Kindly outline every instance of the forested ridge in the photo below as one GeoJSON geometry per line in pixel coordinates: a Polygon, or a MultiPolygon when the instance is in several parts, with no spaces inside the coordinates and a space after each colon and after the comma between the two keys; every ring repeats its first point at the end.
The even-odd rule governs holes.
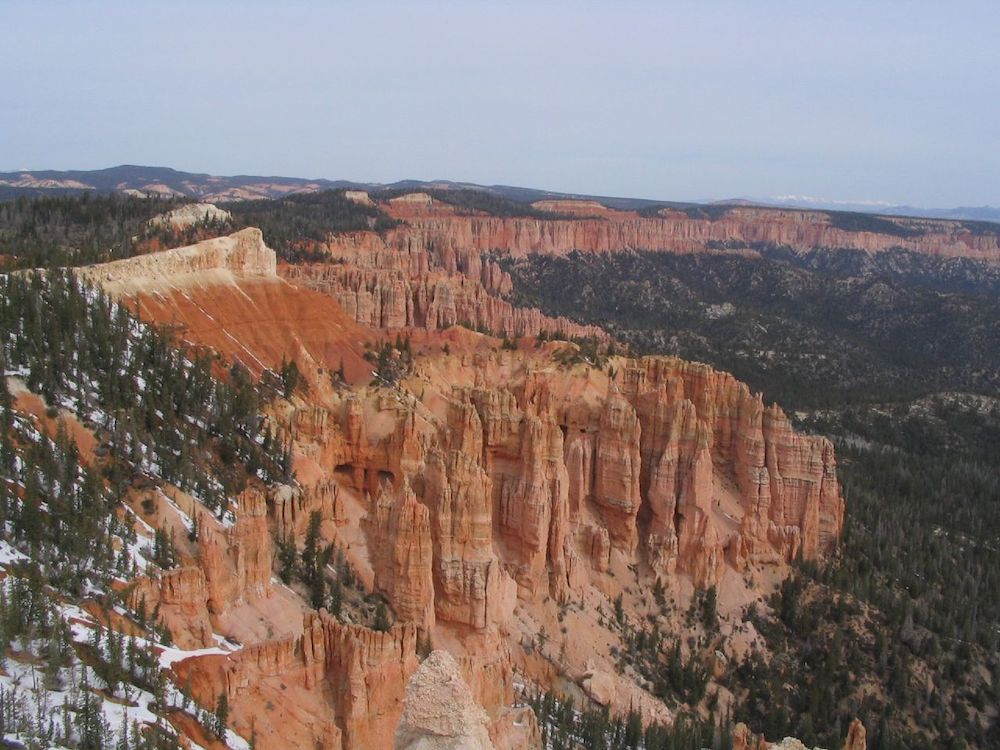
{"type": "MultiPolygon", "coordinates": [[[[215,706],[198,705],[187,688],[170,680],[164,666],[191,653],[175,649],[158,609],[129,594],[142,577],[160,577],[198,558],[204,525],[233,529],[240,495],[244,490],[297,492],[287,435],[264,415],[273,402],[292,398],[306,386],[293,360],[255,379],[240,363],[179,341],[172,329],[145,325],[126,308],[64,268],[109,260],[235,230],[241,222],[202,222],[183,230],[148,223],[152,217],[183,202],[90,196],[16,201],[0,222],[8,270],[0,279],[0,525],[0,737],[33,748],[54,747],[119,750],[171,750],[180,746],[178,725],[203,736],[208,745],[221,738],[233,749],[252,745],[228,729],[224,692],[215,706]],[[161,505],[173,506],[182,528],[158,526],[161,505]],[[93,437],[92,449],[80,449],[79,430],[93,437]],[[178,496],[188,497],[187,512],[175,503],[178,496]],[[41,413],[30,412],[40,397],[41,413]]],[[[306,602],[348,623],[388,630],[393,618],[383,599],[370,591],[340,551],[319,538],[317,511],[304,540],[275,538],[278,575],[306,602]]],[[[335,213],[317,220],[331,232],[345,228],[344,218],[335,213]]],[[[319,198],[321,205],[345,200],[338,194],[319,198]]],[[[273,225],[284,232],[286,216],[273,225]]]]}
{"type": "Polygon", "coordinates": [[[0,367],[5,381],[0,391],[0,554],[9,574],[0,583],[0,658],[7,666],[0,687],[0,736],[17,737],[31,747],[122,748],[129,750],[179,747],[176,732],[164,718],[173,711],[189,711],[210,733],[225,736],[225,720],[193,705],[189,697],[167,682],[157,654],[170,647],[169,631],[162,627],[156,612],[131,608],[119,583],[178,565],[174,537],[158,527],[148,542],[136,534],[139,521],[128,500],[137,487],[170,483],[200,500],[206,511],[229,523],[230,499],[248,485],[291,481],[289,449],[267,429],[260,409],[270,396],[267,383],[254,383],[238,365],[226,370],[212,357],[178,346],[169,334],[142,324],[99,291],[81,284],[71,272],[52,271],[0,275],[0,367]],[[48,404],[45,416],[58,426],[55,433],[14,408],[14,395],[7,384],[18,381],[48,404]],[[72,630],[87,601],[102,612],[116,612],[131,619],[130,627],[72,630]],[[62,416],[80,419],[101,441],[85,461],[62,416]],[[123,714],[119,726],[108,722],[116,700],[133,707],[132,720],[123,714]]]}
{"type": "Polygon", "coordinates": [[[260,413],[261,395],[243,366],[234,363],[225,382],[213,376],[213,356],[177,346],[169,334],[138,322],[123,308],[95,289],[86,287],[69,272],[53,271],[43,274],[10,274],[0,277],[0,351],[8,372],[21,373],[29,389],[42,395],[50,405],[68,407],[106,435],[110,450],[186,491],[196,492],[211,510],[221,507],[225,497],[239,492],[251,476],[267,482],[289,479],[289,452],[266,433],[260,413]],[[194,445],[205,447],[196,453],[189,449],[194,445]]]}
{"type": "Polygon", "coordinates": [[[230,233],[244,227],[257,227],[263,231],[266,243],[286,261],[293,262],[322,260],[325,256],[320,247],[330,234],[367,230],[384,231],[398,224],[377,207],[360,204],[345,197],[345,190],[330,190],[314,193],[293,194],[276,200],[264,199],[219,204],[233,215],[231,220],[206,219],[184,228],[149,220],[190,203],[192,199],[171,197],[141,197],[116,193],[18,198],[0,202],[0,269],[74,267],[111,261],[150,251],[191,244],[206,238],[230,233]]]}
{"type": "Polygon", "coordinates": [[[4,261],[0,268],[44,268],[88,265],[131,256],[143,241],[165,233],[164,229],[149,226],[148,221],[154,217],[190,202],[186,199],[157,197],[145,198],[118,194],[92,195],[86,193],[76,196],[50,197],[23,197],[0,203],[0,254],[4,261]]]}
{"type": "Polygon", "coordinates": [[[1000,390],[1000,303],[996,296],[1000,275],[993,266],[959,259],[941,261],[902,251],[871,257],[856,251],[819,251],[801,255],[782,248],[771,248],[755,258],[738,252],[694,255],[630,252],[602,255],[575,252],[565,257],[533,256],[515,261],[496,255],[515,278],[511,301],[604,327],[638,354],[665,353],[709,363],[733,374],[787,409],[834,407],[853,401],[895,401],[946,389],[990,394],[1000,390]]]}
{"type": "Polygon", "coordinates": [[[320,248],[330,234],[368,230],[383,232],[393,227],[398,223],[377,207],[362,204],[345,197],[344,190],[297,194],[274,200],[267,199],[219,204],[232,213],[236,227],[254,226],[262,230],[266,244],[289,262],[316,262],[326,257],[320,248]]]}

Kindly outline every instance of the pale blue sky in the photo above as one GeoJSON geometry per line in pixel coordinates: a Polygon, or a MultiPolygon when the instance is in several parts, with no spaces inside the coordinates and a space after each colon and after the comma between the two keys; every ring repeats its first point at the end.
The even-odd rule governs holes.
{"type": "Polygon", "coordinates": [[[932,206],[1000,204],[1000,4],[993,2],[853,1],[553,2],[64,2],[0,0],[0,170],[96,168],[131,162],[222,174],[250,173],[379,181],[437,178],[522,185],[566,191],[682,200],[790,194],[932,206]]]}

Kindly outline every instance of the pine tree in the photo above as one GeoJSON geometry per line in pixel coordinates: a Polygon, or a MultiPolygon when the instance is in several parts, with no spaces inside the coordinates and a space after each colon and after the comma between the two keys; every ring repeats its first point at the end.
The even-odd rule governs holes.
{"type": "Polygon", "coordinates": [[[287,361],[283,355],[280,373],[283,389],[283,395],[286,399],[290,398],[300,382],[301,376],[299,369],[295,360],[287,361]]]}
{"type": "Polygon", "coordinates": [[[389,630],[390,626],[390,622],[387,608],[383,600],[379,600],[375,612],[373,622],[372,629],[381,632],[385,632],[389,630]]]}
{"type": "Polygon", "coordinates": [[[213,715],[211,729],[220,739],[225,739],[229,716],[229,705],[227,693],[223,689],[218,697],[213,715]]]}
{"type": "Polygon", "coordinates": [[[330,597],[328,605],[328,612],[335,617],[339,618],[343,607],[343,588],[341,584],[339,576],[332,583],[330,597]]]}
{"type": "Polygon", "coordinates": [[[301,555],[301,568],[303,581],[310,587],[315,586],[317,578],[322,575],[322,552],[320,548],[320,532],[322,521],[322,517],[319,511],[313,511],[310,515],[309,521],[301,555]]]}
{"type": "Polygon", "coordinates": [[[327,606],[326,583],[326,579],[321,570],[315,577],[311,587],[310,598],[311,607],[318,610],[327,606]]]}
{"type": "Polygon", "coordinates": [[[710,632],[714,630],[718,627],[717,616],[717,590],[715,585],[711,585],[705,593],[702,605],[702,622],[706,630],[710,632]]]}
{"type": "Polygon", "coordinates": [[[283,583],[287,585],[291,582],[294,576],[298,555],[293,536],[289,533],[279,537],[278,544],[279,576],[283,583]]]}
{"type": "Polygon", "coordinates": [[[4,359],[0,355],[0,477],[9,475],[13,471],[15,451],[11,439],[14,426],[12,399],[6,383],[6,376],[2,374],[7,370],[4,359]]]}
{"type": "Polygon", "coordinates": [[[76,727],[80,737],[77,747],[81,750],[105,750],[109,733],[109,729],[101,707],[102,701],[91,689],[87,681],[87,671],[84,667],[83,674],[83,681],[80,687],[80,702],[77,706],[76,719],[76,727]]]}

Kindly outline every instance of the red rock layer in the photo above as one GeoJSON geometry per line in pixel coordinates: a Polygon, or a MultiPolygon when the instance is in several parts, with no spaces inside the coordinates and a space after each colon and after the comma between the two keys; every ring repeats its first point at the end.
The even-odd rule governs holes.
{"type": "Polygon", "coordinates": [[[386,484],[375,502],[371,517],[372,535],[372,553],[376,588],[385,593],[393,604],[396,614],[402,621],[415,623],[424,632],[435,624],[434,599],[432,530],[429,509],[419,501],[406,483],[399,494],[386,484]]]}
{"type": "Polygon", "coordinates": [[[173,329],[179,338],[212,348],[227,360],[240,362],[257,376],[267,369],[276,370],[283,360],[296,360],[308,381],[323,390],[330,389],[329,373],[342,370],[348,382],[367,381],[371,371],[363,356],[363,344],[378,337],[370,330],[358,326],[329,296],[301,289],[277,278],[275,252],[265,245],[260,229],[248,228],[229,235],[191,245],[76,270],[82,279],[103,285],[105,291],[129,305],[143,320],[173,329]]]}
{"type": "Polygon", "coordinates": [[[230,360],[240,362],[257,376],[265,369],[278,370],[283,359],[295,359],[303,370],[310,374],[320,369],[333,373],[342,367],[349,382],[370,380],[370,366],[363,358],[363,341],[375,339],[371,331],[361,328],[327,295],[296,287],[277,279],[241,279],[238,284],[215,285],[199,290],[177,289],[138,294],[127,301],[144,320],[172,327],[182,339],[210,347],[230,360]]]}
{"type": "Polygon", "coordinates": [[[345,311],[361,324],[383,329],[422,328],[431,331],[442,330],[456,324],[514,337],[536,336],[540,333],[606,338],[606,334],[596,327],[582,326],[562,317],[550,318],[535,308],[517,308],[489,291],[492,286],[506,288],[510,282],[494,263],[482,270],[486,280],[443,271],[425,272],[412,276],[392,264],[387,268],[367,268],[341,264],[316,264],[282,267],[285,277],[299,284],[327,293],[338,301],[345,311]]]}
{"type": "Polygon", "coordinates": [[[436,449],[428,454],[424,483],[425,504],[430,508],[434,557],[435,608],[438,619],[479,629],[486,629],[506,621],[514,604],[514,587],[493,550],[493,530],[490,480],[474,457],[456,450],[444,452],[436,449]]]}
{"type": "MultiPolygon", "coordinates": [[[[942,257],[966,257],[1000,262],[1000,233],[973,233],[962,222],[924,219],[890,219],[904,230],[922,231],[921,236],[907,237],[896,234],[838,229],[825,212],[732,207],[719,219],[693,218],[682,212],[664,209],[658,217],[644,218],[633,212],[607,210],[602,218],[548,220],[529,217],[499,217],[461,214],[435,203],[435,209],[392,202],[385,207],[390,214],[406,221],[408,225],[390,232],[390,245],[432,248],[441,255],[473,251],[480,253],[502,248],[517,256],[533,253],[562,255],[574,250],[599,253],[638,250],[677,252],[705,251],[709,243],[739,242],[776,244],[800,250],[815,248],[854,248],[872,252],[900,247],[942,257]]],[[[553,207],[568,213],[568,201],[553,207]]]]}
{"type": "MultiPolygon", "coordinates": [[[[404,476],[411,476],[417,491],[384,487],[369,509],[376,586],[388,596],[400,618],[426,628],[438,621],[486,632],[510,619],[517,595],[524,599],[576,589],[607,570],[613,549],[630,561],[646,560],[658,576],[689,575],[701,586],[716,583],[725,563],[741,570],[751,565],[815,558],[831,550],[843,525],[843,506],[830,442],[794,433],[783,414],[725,373],[667,357],[615,361],[620,376],[613,383],[600,371],[586,371],[589,385],[581,386],[578,370],[517,368],[506,373],[507,388],[462,385],[451,392],[437,436],[401,438],[413,414],[395,409],[393,432],[375,441],[367,433],[361,402],[349,399],[339,432],[339,457],[367,476],[389,465],[397,487],[404,476]],[[413,442],[407,469],[378,447],[413,442]]],[[[499,355],[481,363],[487,373],[499,355]]]]}
{"type": "Polygon", "coordinates": [[[910,238],[899,234],[849,231],[835,227],[826,213],[733,207],[719,219],[693,218],[682,212],[664,209],[659,216],[647,218],[581,201],[551,201],[538,203],[539,208],[581,218],[496,217],[443,204],[421,193],[390,200],[382,207],[407,223],[382,235],[369,231],[329,237],[327,248],[334,263],[281,267],[283,276],[333,296],[350,316],[364,325],[391,330],[418,328],[436,331],[458,323],[510,336],[534,336],[540,333],[606,337],[599,329],[545,316],[536,309],[515,308],[501,297],[511,290],[511,280],[497,264],[483,255],[496,249],[517,257],[535,253],[560,255],[574,251],[604,253],[639,250],[687,253],[704,251],[716,243],[768,243],[803,250],[820,247],[855,248],[872,252],[900,247],[940,256],[959,256],[1000,262],[1000,234],[971,233],[961,222],[893,218],[903,234],[914,229],[924,233],[910,238]]]}
{"type": "Polygon", "coordinates": [[[263,492],[255,488],[250,488],[240,495],[236,509],[237,519],[232,527],[221,533],[205,524],[201,525],[198,543],[200,565],[205,573],[208,594],[207,605],[211,613],[220,614],[250,598],[264,597],[270,595],[272,564],[272,544],[267,519],[267,506],[263,492]]]}
{"type": "Polygon", "coordinates": [[[323,612],[306,615],[301,636],[251,645],[227,657],[196,657],[174,665],[180,681],[190,685],[200,703],[214,705],[220,689],[227,691],[235,726],[244,736],[257,735],[258,746],[266,750],[290,747],[325,747],[352,750],[391,746],[393,733],[402,713],[405,685],[418,666],[416,651],[417,633],[413,625],[397,626],[382,634],[359,626],[343,625],[323,612]],[[290,696],[299,696],[303,702],[299,706],[287,703],[290,696]]]}

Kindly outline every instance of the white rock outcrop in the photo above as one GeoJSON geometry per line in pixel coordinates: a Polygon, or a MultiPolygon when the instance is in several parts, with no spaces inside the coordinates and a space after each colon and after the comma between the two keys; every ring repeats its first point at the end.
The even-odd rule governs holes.
{"type": "Polygon", "coordinates": [[[185,229],[201,222],[217,221],[224,222],[232,219],[230,212],[224,210],[211,203],[196,203],[181,206],[171,211],[153,217],[148,223],[152,226],[168,226],[178,229],[185,229]]]}
{"type": "Polygon", "coordinates": [[[265,245],[261,231],[256,228],[246,228],[228,236],[207,240],[193,245],[134,257],[78,269],[79,278],[99,285],[112,295],[132,293],[138,291],[151,291],[163,286],[187,286],[211,278],[215,283],[224,282],[231,277],[276,278],[276,256],[274,251],[265,245]]]}
{"type": "Polygon", "coordinates": [[[488,718],[483,708],[476,703],[453,657],[446,651],[437,650],[431,653],[411,678],[407,686],[403,714],[395,734],[394,750],[495,750],[488,731],[488,718]]]}
{"type": "Polygon", "coordinates": [[[373,206],[375,205],[367,191],[355,190],[347,190],[343,193],[345,198],[358,204],[368,206],[373,206]]]}

